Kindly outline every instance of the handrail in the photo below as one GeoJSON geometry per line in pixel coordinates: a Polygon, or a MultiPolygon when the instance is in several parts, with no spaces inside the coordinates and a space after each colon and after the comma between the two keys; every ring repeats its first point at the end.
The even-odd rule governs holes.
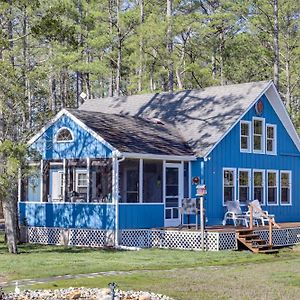
{"type": "Polygon", "coordinates": [[[268,219],[269,227],[269,245],[272,246],[272,225],[273,225],[277,228],[281,228],[275,221],[264,212],[261,208],[256,206],[255,204],[251,203],[249,203],[250,217],[250,229],[253,230],[253,211],[254,209],[259,212],[260,212],[262,216],[268,219]]]}

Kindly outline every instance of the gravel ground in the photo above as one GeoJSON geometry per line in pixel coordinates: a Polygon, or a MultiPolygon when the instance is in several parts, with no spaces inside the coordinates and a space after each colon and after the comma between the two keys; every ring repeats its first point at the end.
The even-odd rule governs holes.
{"type": "MultiPolygon", "coordinates": [[[[85,288],[67,288],[69,289],[49,290],[26,290],[15,293],[11,293],[5,294],[0,292],[0,300],[35,300],[39,299],[46,300],[56,300],[60,299],[73,300],[112,300],[112,296],[110,288],[97,289],[85,288]]],[[[141,291],[126,291],[116,290],[115,295],[115,300],[174,300],[174,299],[164,295],[141,291]]]]}

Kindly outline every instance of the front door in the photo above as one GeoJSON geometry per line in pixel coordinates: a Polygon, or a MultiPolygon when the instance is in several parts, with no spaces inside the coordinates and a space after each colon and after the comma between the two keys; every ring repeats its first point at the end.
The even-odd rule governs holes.
{"type": "Polygon", "coordinates": [[[182,194],[182,190],[183,190],[182,186],[183,180],[182,178],[183,174],[182,165],[173,163],[166,163],[165,166],[165,223],[165,227],[172,227],[180,225],[180,216],[179,207],[181,206],[182,194]]]}

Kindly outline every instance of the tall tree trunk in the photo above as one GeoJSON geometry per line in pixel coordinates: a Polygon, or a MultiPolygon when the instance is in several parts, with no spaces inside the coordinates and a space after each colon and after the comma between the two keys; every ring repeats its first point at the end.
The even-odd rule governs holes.
{"type": "MultiPolygon", "coordinates": [[[[141,35],[140,39],[139,48],[139,55],[140,63],[139,61],[138,79],[138,91],[141,92],[142,90],[143,69],[143,62],[144,58],[143,53],[143,38],[141,35]]],[[[140,24],[143,24],[144,22],[144,0],[139,0],[140,10],[140,24]]]]}
{"type": "Polygon", "coordinates": [[[17,204],[17,199],[13,196],[15,195],[9,195],[11,196],[7,196],[7,198],[3,199],[3,210],[5,222],[5,231],[7,242],[8,251],[11,253],[16,254],[18,253],[17,244],[18,237],[17,230],[17,208],[16,210],[17,204]]]}
{"type": "Polygon", "coordinates": [[[117,36],[118,40],[117,43],[117,60],[116,79],[116,92],[117,96],[120,96],[121,92],[121,74],[122,56],[122,41],[120,23],[120,8],[121,10],[120,4],[120,0],[117,0],[117,6],[116,4],[117,14],[117,36]]]}
{"type": "Polygon", "coordinates": [[[290,65],[290,61],[289,54],[290,56],[289,50],[286,51],[288,51],[286,55],[285,62],[286,81],[286,107],[290,113],[292,113],[291,98],[291,76],[290,65]]]}
{"type": "Polygon", "coordinates": [[[173,52],[173,41],[172,22],[173,4],[173,0],[167,0],[167,15],[166,13],[168,25],[167,32],[167,37],[168,43],[167,41],[168,59],[168,90],[169,92],[173,92],[174,88],[174,69],[173,56],[172,58],[173,52]]]}
{"type": "Polygon", "coordinates": [[[279,81],[280,71],[279,67],[280,63],[279,58],[279,31],[278,12],[278,0],[273,0],[274,26],[273,31],[274,37],[273,35],[274,51],[274,68],[273,66],[274,74],[274,83],[276,87],[278,90],[279,92],[279,81]]]}

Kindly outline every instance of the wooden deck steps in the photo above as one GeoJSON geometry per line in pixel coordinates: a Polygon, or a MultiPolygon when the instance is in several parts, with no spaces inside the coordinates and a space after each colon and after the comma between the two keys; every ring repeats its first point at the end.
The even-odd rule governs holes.
{"type": "Polygon", "coordinates": [[[266,241],[261,239],[259,235],[253,233],[253,230],[249,229],[241,229],[236,231],[237,233],[237,240],[243,245],[253,252],[255,253],[259,253],[270,254],[278,253],[278,249],[273,248],[271,244],[270,246],[266,241]]]}

